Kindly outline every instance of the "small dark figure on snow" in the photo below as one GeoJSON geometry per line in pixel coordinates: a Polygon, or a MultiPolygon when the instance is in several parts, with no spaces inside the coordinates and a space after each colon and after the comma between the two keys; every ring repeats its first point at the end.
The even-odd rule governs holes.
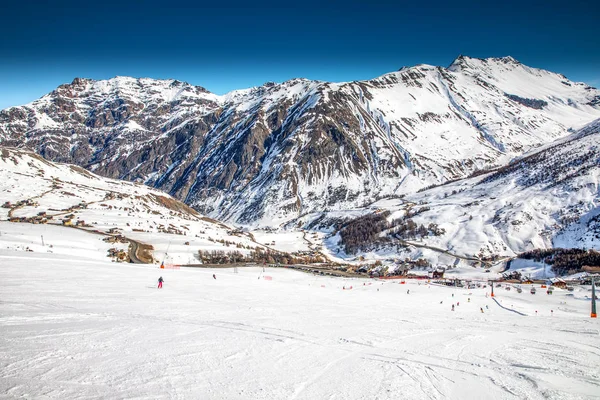
{"type": "Polygon", "coordinates": [[[483,309],[481,306],[480,309],[481,313],[484,313],[483,309]]]}
{"type": "Polygon", "coordinates": [[[158,287],[159,289],[162,288],[164,280],[161,275],[158,280],[158,287]]]}
{"type": "Polygon", "coordinates": [[[214,277],[212,278],[216,280],[216,274],[211,275],[214,277]]]}
{"type": "Polygon", "coordinates": [[[455,307],[453,303],[451,310],[454,311],[455,311],[455,307]]]}
{"type": "Polygon", "coordinates": [[[410,294],[410,290],[407,290],[407,294],[410,294]]]}

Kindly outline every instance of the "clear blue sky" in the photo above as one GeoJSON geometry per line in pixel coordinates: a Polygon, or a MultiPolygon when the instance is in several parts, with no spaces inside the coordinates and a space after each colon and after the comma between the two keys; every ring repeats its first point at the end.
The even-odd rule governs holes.
{"type": "Polygon", "coordinates": [[[4,2],[0,18],[0,108],[27,103],[76,77],[103,79],[119,75],[183,80],[220,94],[235,89],[259,85],[267,81],[281,81],[295,77],[337,81],[368,79],[407,65],[422,63],[446,66],[459,54],[482,57],[510,55],[526,64],[559,72],[574,80],[600,87],[600,36],[598,32],[600,1],[526,1],[436,1],[325,0],[321,1],[215,1],[204,5],[202,1],[106,0],[97,2],[83,1],[21,1],[4,2]]]}

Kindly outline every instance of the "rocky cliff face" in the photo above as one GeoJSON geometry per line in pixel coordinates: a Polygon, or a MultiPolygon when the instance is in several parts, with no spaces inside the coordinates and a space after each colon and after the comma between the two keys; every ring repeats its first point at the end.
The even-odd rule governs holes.
{"type": "Polygon", "coordinates": [[[27,105],[0,111],[0,144],[27,147],[54,161],[75,163],[105,176],[143,182],[166,191],[212,217],[244,223],[278,224],[309,212],[340,209],[368,204],[379,197],[411,193],[422,187],[464,177],[476,171],[502,165],[527,150],[560,137],[600,116],[600,91],[554,73],[524,66],[510,57],[479,60],[461,56],[448,68],[423,65],[407,68],[367,81],[338,84],[300,79],[238,91],[219,96],[183,82],[118,77],[105,81],[78,79],[27,105]]]}

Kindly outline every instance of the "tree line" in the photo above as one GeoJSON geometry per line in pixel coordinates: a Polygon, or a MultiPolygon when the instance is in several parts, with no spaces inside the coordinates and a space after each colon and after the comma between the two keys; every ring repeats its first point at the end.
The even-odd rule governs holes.
{"type": "MultiPolygon", "coordinates": [[[[378,213],[365,215],[357,218],[346,223],[339,231],[341,242],[347,254],[355,254],[360,251],[366,251],[385,244],[389,244],[394,239],[413,239],[431,236],[439,236],[445,233],[444,228],[439,228],[437,224],[431,223],[427,226],[415,223],[412,219],[406,217],[394,219],[389,222],[387,218],[391,215],[389,211],[385,211],[378,213]],[[387,230],[386,235],[381,233],[387,230]]],[[[423,208],[410,215],[415,215],[420,212],[424,212],[428,208],[423,208]]]]}
{"type": "Polygon", "coordinates": [[[594,250],[576,249],[577,248],[569,249],[556,248],[552,249],[536,249],[521,254],[518,258],[527,259],[548,264],[557,275],[562,275],[580,272],[584,266],[600,267],[600,253],[594,250]]]}
{"type": "Polygon", "coordinates": [[[255,250],[245,254],[237,250],[231,251],[216,250],[208,251],[198,250],[198,259],[204,264],[216,264],[223,265],[227,264],[246,263],[273,264],[289,265],[290,264],[303,264],[322,263],[328,261],[319,255],[306,255],[298,256],[285,253],[265,251],[257,247],[255,250]]]}

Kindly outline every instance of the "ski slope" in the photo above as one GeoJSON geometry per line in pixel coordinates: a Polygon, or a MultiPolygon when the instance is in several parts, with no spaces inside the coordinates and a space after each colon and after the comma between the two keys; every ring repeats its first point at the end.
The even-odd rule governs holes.
{"type": "Polygon", "coordinates": [[[125,398],[148,399],[185,398],[220,399],[591,399],[600,397],[600,322],[589,318],[590,294],[585,286],[572,293],[556,290],[554,295],[521,293],[496,288],[497,300],[505,309],[486,296],[486,289],[456,289],[423,283],[365,280],[315,276],[285,269],[239,268],[239,274],[230,269],[200,269],[160,270],[156,266],[108,263],[101,249],[85,257],[37,251],[27,252],[15,245],[17,232],[6,232],[7,224],[0,228],[0,263],[3,280],[0,290],[0,398],[125,398]],[[158,291],[155,283],[162,274],[166,286],[158,291]],[[452,313],[451,304],[460,303],[452,313]]]}
{"type": "Polygon", "coordinates": [[[0,251],[26,252],[41,257],[48,255],[57,255],[82,261],[87,260],[95,262],[106,259],[108,250],[113,247],[127,252],[128,245],[124,243],[108,243],[103,241],[103,236],[54,225],[38,225],[14,223],[0,221],[0,251]]]}

